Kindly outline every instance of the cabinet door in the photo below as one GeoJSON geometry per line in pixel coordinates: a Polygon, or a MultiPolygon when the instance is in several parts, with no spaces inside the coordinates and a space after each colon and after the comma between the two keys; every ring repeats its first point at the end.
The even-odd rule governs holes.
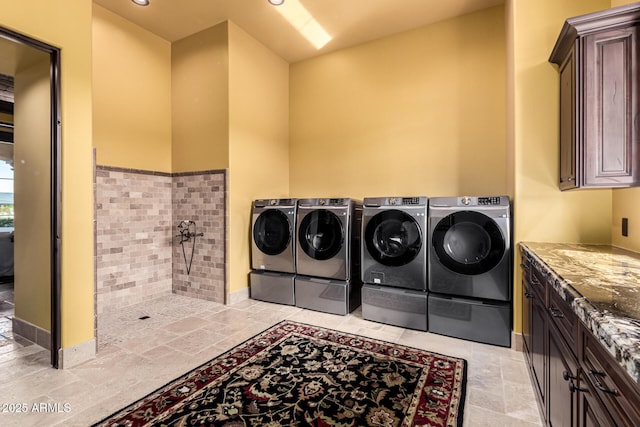
{"type": "Polygon", "coordinates": [[[525,278],[523,273],[521,307],[522,313],[522,333],[524,345],[524,351],[531,364],[531,342],[530,325],[531,299],[533,296],[528,282],[525,278]]]}
{"type": "Polygon", "coordinates": [[[559,67],[560,77],[560,167],[559,186],[561,190],[575,188],[578,184],[576,178],[576,150],[577,146],[576,111],[577,106],[576,101],[576,91],[575,87],[576,77],[576,51],[574,47],[559,67]]]}
{"type": "Polygon", "coordinates": [[[593,388],[588,381],[583,371],[581,371],[579,383],[581,388],[585,388],[587,390],[578,393],[578,404],[579,409],[578,426],[581,427],[617,427],[611,419],[606,410],[596,396],[593,388]]]}
{"type": "Polygon", "coordinates": [[[544,408],[546,399],[544,391],[546,386],[545,379],[545,356],[546,352],[545,343],[545,339],[547,324],[545,308],[534,292],[532,300],[531,298],[532,303],[530,307],[530,322],[529,326],[530,330],[531,352],[531,363],[534,376],[534,388],[544,408]]]}
{"type": "Polygon", "coordinates": [[[578,364],[566,343],[557,330],[554,325],[550,322],[548,326],[548,356],[549,376],[547,400],[548,404],[548,425],[560,427],[567,426],[572,426],[576,424],[577,404],[578,364]]]}
{"type": "Polygon", "coordinates": [[[640,393],[637,385],[619,365],[611,355],[589,331],[582,332],[583,337],[582,366],[592,391],[592,395],[600,401],[603,408],[602,413],[606,412],[616,426],[625,427],[636,427],[640,425],[640,393]]]}
{"type": "Polygon", "coordinates": [[[638,26],[599,32],[584,37],[584,95],[582,100],[584,111],[582,122],[584,130],[584,174],[583,185],[588,186],[601,186],[610,187],[636,185],[640,184],[637,119],[638,111],[638,80],[636,67],[638,43],[638,26]]]}

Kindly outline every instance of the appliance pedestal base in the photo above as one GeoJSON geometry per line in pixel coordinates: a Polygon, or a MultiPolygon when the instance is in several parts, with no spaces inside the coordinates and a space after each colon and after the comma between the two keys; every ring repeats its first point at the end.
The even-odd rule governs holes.
{"type": "Polygon", "coordinates": [[[361,284],[351,281],[343,281],[303,276],[296,276],[295,283],[296,307],[304,308],[334,314],[345,315],[356,309],[360,305],[361,295],[361,284]]]}
{"type": "Polygon", "coordinates": [[[362,314],[364,319],[417,330],[427,331],[427,292],[367,284],[362,287],[362,314]]]}
{"type": "Polygon", "coordinates": [[[294,281],[295,275],[288,273],[270,272],[255,270],[250,273],[250,297],[253,299],[269,302],[290,305],[295,305],[294,281]]]}
{"type": "Polygon", "coordinates": [[[484,343],[507,347],[511,347],[511,311],[510,302],[498,302],[466,299],[430,293],[428,297],[428,313],[429,331],[438,334],[484,343]]]}

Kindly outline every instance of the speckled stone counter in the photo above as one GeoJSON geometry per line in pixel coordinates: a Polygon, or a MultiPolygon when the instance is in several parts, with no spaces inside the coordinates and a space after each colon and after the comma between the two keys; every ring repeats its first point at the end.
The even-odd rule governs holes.
{"type": "Polygon", "coordinates": [[[520,243],[523,255],[529,259],[532,264],[548,274],[552,286],[569,305],[581,320],[638,384],[640,384],[640,254],[607,245],[540,243],[520,243]]]}

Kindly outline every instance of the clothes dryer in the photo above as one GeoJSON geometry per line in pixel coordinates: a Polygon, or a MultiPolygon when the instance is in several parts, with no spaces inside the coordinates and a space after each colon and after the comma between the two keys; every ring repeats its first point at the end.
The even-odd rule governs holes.
{"type": "Polygon", "coordinates": [[[507,196],[493,197],[441,197],[429,199],[429,213],[430,247],[428,271],[428,287],[431,292],[501,301],[511,301],[511,274],[512,267],[510,202],[507,196]]]}
{"type": "Polygon", "coordinates": [[[512,271],[511,212],[509,198],[505,195],[484,197],[450,197],[429,199],[429,214],[430,248],[428,258],[428,313],[429,331],[465,339],[503,346],[510,346],[512,309],[511,305],[512,271]]]}
{"type": "Polygon", "coordinates": [[[297,199],[260,199],[254,201],[252,215],[251,240],[251,261],[250,288],[251,298],[266,301],[291,305],[295,305],[294,284],[295,262],[295,226],[297,207],[297,199]]]}
{"type": "Polygon", "coordinates": [[[362,217],[362,203],[349,198],[298,199],[298,206],[296,226],[296,269],[297,275],[295,281],[296,306],[337,314],[346,314],[360,305],[360,232],[362,217]]]}

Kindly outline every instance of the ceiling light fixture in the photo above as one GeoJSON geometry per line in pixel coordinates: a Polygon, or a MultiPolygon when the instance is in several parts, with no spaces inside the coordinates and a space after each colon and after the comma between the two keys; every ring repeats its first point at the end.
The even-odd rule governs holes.
{"type": "MultiPolygon", "coordinates": [[[[285,18],[293,27],[297,31],[317,49],[320,49],[333,39],[307,9],[302,5],[301,0],[287,0],[287,7],[276,8],[275,10],[285,18]]],[[[276,0],[269,0],[270,2],[276,0]]]]}
{"type": "Polygon", "coordinates": [[[148,6],[150,4],[150,0],[133,0],[131,1],[137,5],[142,6],[148,6]]]}
{"type": "Polygon", "coordinates": [[[284,0],[268,0],[269,3],[275,6],[278,6],[283,4],[284,2],[284,0]]]}

